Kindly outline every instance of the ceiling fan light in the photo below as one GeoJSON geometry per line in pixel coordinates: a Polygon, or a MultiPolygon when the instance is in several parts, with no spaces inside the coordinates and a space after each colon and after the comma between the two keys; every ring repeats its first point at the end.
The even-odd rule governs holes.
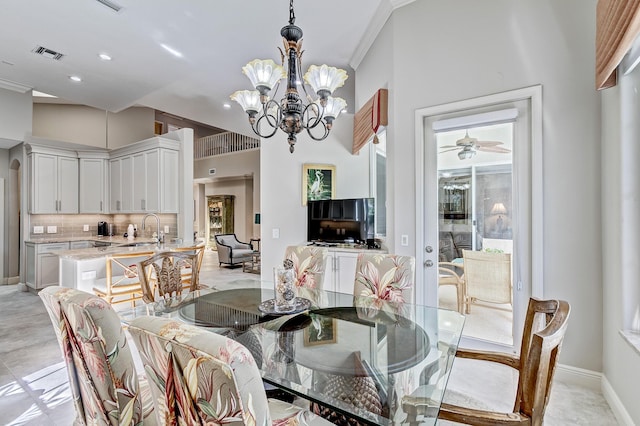
{"type": "Polygon", "coordinates": [[[465,149],[467,148],[464,149],[459,151],[458,154],[457,154],[460,160],[468,159],[472,158],[475,154],[475,151],[470,149],[465,149]]]}
{"type": "Polygon", "coordinates": [[[245,112],[249,114],[249,115],[257,113],[261,109],[260,95],[258,91],[240,90],[242,91],[237,91],[230,96],[230,99],[235,101],[239,103],[245,112]]]}
{"type": "Polygon", "coordinates": [[[311,65],[304,76],[304,81],[311,86],[316,94],[323,100],[329,96],[338,88],[343,86],[345,81],[348,77],[346,71],[335,67],[330,67],[325,64],[321,65],[322,66],[311,65]]]}
{"type": "Polygon", "coordinates": [[[263,60],[255,59],[242,68],[243,72],[250,80],[254,88],[262,95],[266,95],[280,79],[284,78],[286,75],[283,67],[276,64],[272,59],[263,60]]]}

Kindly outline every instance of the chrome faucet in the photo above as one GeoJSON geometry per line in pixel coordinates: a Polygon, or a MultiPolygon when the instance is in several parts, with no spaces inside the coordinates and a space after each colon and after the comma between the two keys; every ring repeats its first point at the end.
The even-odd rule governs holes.
{"type": "Polygon", "coordinates": [[[161,246],[160,245],[164,243],[164,235],[160,230],[160,221],[159,217],[155,214],[153,213],[149,213],[144,216],[142,220],[142,230],[145,230],[145,221],[147,217],[151,216],[155,218],[156,219],[157,229],[157,244],[159,248],[161,246]]]}

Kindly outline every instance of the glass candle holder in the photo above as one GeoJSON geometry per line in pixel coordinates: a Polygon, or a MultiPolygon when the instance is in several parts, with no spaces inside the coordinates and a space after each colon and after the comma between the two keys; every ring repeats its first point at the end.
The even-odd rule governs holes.
{"type": "Polygon", "coordinates": [[[274,308],[276,312],[284,313],[293,311],[295,308],[296,288],[295,284],[296,278],[294,269],[286,269],[281,266],[279,266],[274,268],[274,280],[275,300],[275,304],[274,308]]]}

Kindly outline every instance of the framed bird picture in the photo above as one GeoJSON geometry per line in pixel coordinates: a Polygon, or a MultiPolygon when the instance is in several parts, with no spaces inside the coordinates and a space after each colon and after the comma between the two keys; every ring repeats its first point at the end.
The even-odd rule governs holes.
{"type": "Polygon", "coordinates": [[[336,169],[335,165],[317,164],[304,164],[302,176],[302,202],[303,206],[307,206],[307,201],[322,200],[332,199],[335,195],[336,169]]]}

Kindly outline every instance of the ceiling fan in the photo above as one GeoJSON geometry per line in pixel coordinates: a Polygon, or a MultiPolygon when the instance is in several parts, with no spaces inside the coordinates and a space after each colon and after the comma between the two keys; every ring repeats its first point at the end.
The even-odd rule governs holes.
{"type": "Polygon", "coordinates": [[[440,153],[448,152],[456,150],[460,150],[458,154],[459,159],[467,159],[471,158],[479,151],[498,153],[510,153],[512,150],[497,145],[503,145],[503,142],[497,141],[480,141],[476,138],[470,137],[467,130],[463,138],[456,141],[456,145],[448,145],[442,146],[443,150],[440,153]]]}

